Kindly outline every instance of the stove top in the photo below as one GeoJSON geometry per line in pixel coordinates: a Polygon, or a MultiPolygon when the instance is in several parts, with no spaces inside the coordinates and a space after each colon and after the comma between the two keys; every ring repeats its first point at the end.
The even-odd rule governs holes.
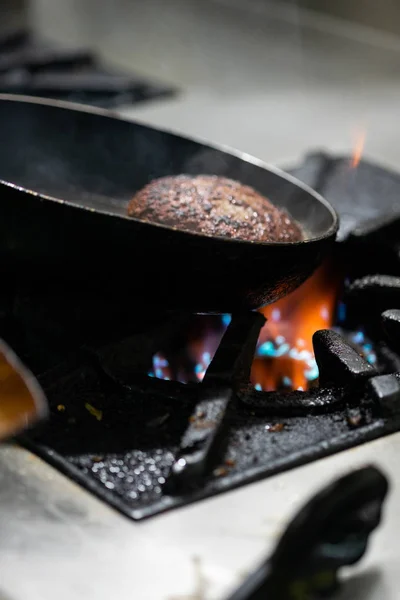
{"type": "MultiPolygon", "coordinates": [[[[335,320],[336,330],[319,330],[313,336],[314,357],[307,359],[315,378],[309,391],[281,389],[266,391],[250,382],[253,358],[290,357],[296,349],[281,336],[262,344],[258,335],[266,320],[259,312],[220,317],[164,316],[143,316],[144,330],[120,339],[95,341],[89,337],[71,342],[71,321],[66,326],[61,315],[55,335],[47,337],[43,332],[54,327],[54,321],[49,321],[43,298],[16,296],[11,313],[3,313],[4,336],[35,373],[49,398],[51,419],[39,430],[28,433],[20,442],[132,519],[140,519],[213,495],[399,430],[400,366],[397,337],[400,322],[400,279],[396,275],[400,223],[394,210],[400,178],[366,162],[351,170],[349,160],[317,154],[309,156],[294,173],[328,197],[343,218],[332,262],[346,266],[344,290],[335,320]],[[212,361],[210,351],[192,371],[205,370],[201,383],[168,380],[162,365],[171,363],[178,354],[181,363],[183,332],[193,326],[193,319],[207,323],[221,340],[212,361]],[[376,189],[385,190],[384,201],[375,203],[376,189]],[[169,348],[169,361],[157,354],[163,348],[169,348]],[[360,198],[366,210],[360,212],[360,198]]],[[[272,368],[271,362],[266,362],[264,369],[272,368]]]]}

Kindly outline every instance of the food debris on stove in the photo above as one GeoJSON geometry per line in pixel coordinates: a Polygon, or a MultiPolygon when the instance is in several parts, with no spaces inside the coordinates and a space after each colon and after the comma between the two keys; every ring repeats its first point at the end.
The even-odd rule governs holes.
{"type": "Polygon", "coordinates": [[[85,403],[85,407],[91,415],[92,415],[99,421],[101,421],[103,417],[103,413],[102,410],[98,409],[95,408],[95,407],[88,403],[85,403]]]}
{"type": "Polygon", "coordinates": [[[128,215],[146,221],[170,226],[215,237],[218,236],[260,242],[299,242],[305,238],[300,227],[285,210],[277,207],[251,187],[227,178],[209,175],[190,176],[186,175],[179,175],[156,179],[137,192],[128,205],[128,215]]]}
{"type": "Polygon", "coordinates": [[[363,424],[363,417],[359,410],[355,409],[351,409],[348,414],[347,417],[347,421],[350,427],[352,428],[356,428],[363,424]]]}
{"type": "Polygon", "coordinates": [[[91,457],[92,461],[96,463],[98,463],[104,460],[104,457],[99,455],[95,455],[91,457]]]}
{"type": "Polygon", "coordinates": [[[227,475],[228,473],[228,468],[224,466],[221,466],[214,469],[213,474],[216,477],[222,477],[227,475]]]}
{"type": "Polygon", "coordinates": [[[280,432],[284,429],[285,425],[284,423],[276,423],[274,424],[267,424],[265,427],[265,429],[269,432],[280,432]]]}

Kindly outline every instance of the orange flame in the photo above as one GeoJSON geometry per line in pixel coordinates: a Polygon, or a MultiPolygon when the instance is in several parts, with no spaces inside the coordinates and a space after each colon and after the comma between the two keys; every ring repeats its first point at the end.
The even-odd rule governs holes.
{"type": "Polygon", "coordinates": [[[352,155],[351,166],[352,168],[356,168],[359,164],[363,153],[366,139],[366,134],[364,130],[357,135],[352,155]]]}
{"type": "Polygon", "coordinates": [[[272,342],[280,342],[277,348],[276,354],[273,358],[261,356],[255,358],[252,370],[252,382],[265,390],[273,390],[282,387],[294,389],[306,389],[308,383],[307,379],[311,380],[317,376],[312,373],[316,370],[312,342],[312,336],[316,330],[332,327],[340,284],[340,279],[333,266],[328,262],[323,265],[299,288],[291,294],[272,305],[261,309],[268,320],[260,335],[259,343],[272,342]]]}
{"type": "MultiPolygon", "coordinates": [[[[267,390],[286,389],[306,389],[311,381],[317,377],[318,373],[313,353],[312,336],[316,330],[332,327],[339,290],[342,279],[337,271],[337,267],[328,260],[299,288],[291,294],[270,306],[263,308],[262,312],[268,319],[260,334],[255,358],[252,366],[251,381],[259,389],[267,390]]],[[[170,348],[165,354],[162,350],[153,357],[153,372],[156,377],[185,381],[201,381],[211,359],[220,343],[226,324],[217,316],[194,316],[191,325],[187,327],[172,352],[170,348]]]]}

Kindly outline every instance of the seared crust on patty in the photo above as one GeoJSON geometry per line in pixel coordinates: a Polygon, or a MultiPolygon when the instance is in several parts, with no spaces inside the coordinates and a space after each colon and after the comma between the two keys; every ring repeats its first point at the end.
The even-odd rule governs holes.
{"type": "Polygon", "coordinates": [[[278,242],[290,242],[301,241],[304,237],[300,226],[291,219],[286,211],[276,207],[266,198],[249,186],[224,177],[204,175],[195,176],[180,175],[160,178],[149,183],[133,197],[128,206],[128,215],[146,221],[176,227],[180,229],[212,236],[240,239],[249,241],[278,242]]]}

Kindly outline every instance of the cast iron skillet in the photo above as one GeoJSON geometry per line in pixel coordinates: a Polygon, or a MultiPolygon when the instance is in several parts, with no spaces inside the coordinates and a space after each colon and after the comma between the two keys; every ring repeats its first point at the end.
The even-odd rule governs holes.
{"type": "Polygon", "coordinates": [[[95,293],[129,297],[135,307],[158,307],[199,312],[225,312],[258,307],[276,300],[293,290],[311,274],[334,240],[338,225],[336,213],[323,198],[293,178],[245,154],[215,147],[122,119],[106,111],[61,102],[0,94],[0,265],[3,277],[14,277],[31,286],[71,289],[87,289],[95,293]],[[285,207],[306,231],[306,240],[299,243],[257,243],[206,236],[131,219],[126,216],[126,206],[133,194],[153,178],[178,173],[223,175],[252,186],[278,206],[285,207]]]}

